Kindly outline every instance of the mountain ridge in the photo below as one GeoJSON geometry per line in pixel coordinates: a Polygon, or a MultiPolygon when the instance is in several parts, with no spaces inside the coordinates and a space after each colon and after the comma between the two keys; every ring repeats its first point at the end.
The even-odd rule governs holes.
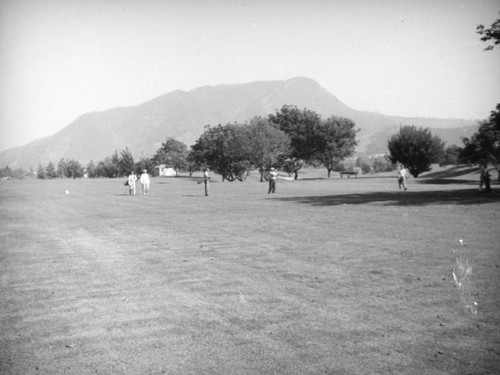
{"type": "MultiPolygon", "coordinates": [[[[438,129],[442,126],[447,129],[456,128],[464,136],[470,136],[477,127],[476,121],[455,119],[409,118],[397,116],[389,116],[372,112],[359,111],[346,105],[315,81],[306,77],[298,77],[282,81],[257,81],[240,84],[222,84],[214,86],[202,86],[189,91],[175,90],[134,106],[117,107],[101,111],[82,114],[60,131],[50,136],[40,138],[26,145],[6,150],[0,153],[0,168],[7,165],[11,168],[36,168],[39,163],[46,165],[50,161],[56,163],[62,158],[77,160],[86,165],[90,160],[99,161],[110,155],[116,150],[129,149],[136,159],[152,156],[168,136],[190,145],[202,134],[206,125],[213,126],[235,122],[243,123],[255,116],[264,117],[281,109],[282,105],[294,105],[301,109],[305,108],[315,111],[324,118],[334,115],[351,118],[360,130],[357,152],[361,154],[385,152],[388,137],[402,125],[413,124],[438,129]]],[[[447,138],[455,140],[458,138],[451,134],[447,138]]]]}

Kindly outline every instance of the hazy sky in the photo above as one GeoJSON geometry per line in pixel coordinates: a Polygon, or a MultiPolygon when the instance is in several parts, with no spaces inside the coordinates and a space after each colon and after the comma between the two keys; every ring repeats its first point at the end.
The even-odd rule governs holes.
{"type": "Polygon", "coordinates": [[[500,99],[500,50],[486,52],[475,29],[479,23],[489,27],[499,16],[500,0],[173,0],[1,0],[0,8],[0,150],[25,144],[37,138],[54,134],[83,113],[139,104],[176,89],[190,90],[200,86],[249,82],[260,80],[283,80],[303,75],[314,79],[347,105],[355,109],[375,111],[389,115],[477,119],[487,118],[500,99]]]}

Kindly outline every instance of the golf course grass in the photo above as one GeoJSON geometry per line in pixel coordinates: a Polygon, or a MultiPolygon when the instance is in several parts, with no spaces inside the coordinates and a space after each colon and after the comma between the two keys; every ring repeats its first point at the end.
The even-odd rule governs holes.
{"type": "Polygon", "coordinates": [[[448,178],[437,175],[409,180],[408,191],[399,191],[395,177],[323,178],[326,171],[309,169],[297,181],[279,179],[276,194],[267,195],[267,187],[254,173],[243,182],[223,182],[215,175],[207,198],[195,177],[153,178],[150,194],[130,196],[122,179],[9,180],[0,182],[0,374],[199,374],[204,375],[277,374],[497,374],[500,370],[500,195],[496,184],[492,194],[477,192],[477,175],[448,178]],[[459,264],[471,266],[467,278],[459,287],[455,280],[459,264]]]}

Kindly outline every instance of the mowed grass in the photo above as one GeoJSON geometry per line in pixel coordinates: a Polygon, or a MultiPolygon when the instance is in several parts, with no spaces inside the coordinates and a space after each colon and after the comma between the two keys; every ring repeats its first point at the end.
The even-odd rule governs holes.
{"type": "Polygon", "coordinates": [[[245,182],[221,182],[215,178],[208,198],[203,195],[203,187],[190,178],[153,178],[150,195],[128,196],[122,179],[102,180],[3,181],[0,185],[1,222],[0,233],[1,300],[0,373],[5,374],[496,374],[500,369],[500,315],[499,194],[478,194],[476,182],[456,181],[420,183],[410,179],[408,192],[398,192],[396,178],[323,178],[323,172],[308,171],[297,181],[278,180],[278,193],[267,196],[267,185],[251,175],[245,182]],[[452,276],[458,255],[472,266],[471,293],[477,304],[477,316],[466,310],[452,276]]]}

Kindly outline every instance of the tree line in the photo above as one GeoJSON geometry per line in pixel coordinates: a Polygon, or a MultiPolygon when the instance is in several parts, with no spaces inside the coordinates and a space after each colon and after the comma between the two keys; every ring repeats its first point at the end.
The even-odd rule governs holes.
{"type": "MultiPolygon", "coordinates": [[[[489,119],[481,122],[476,133],[472,137],[463,139],[464,146],[451,145],[445,148],[445,143],[438,137],[433,135],[429,128],[418,128],[414,126],[401,126],[398,132],[388,139],[388,152],[385,156],[367,160],[358,157],[355,161],[345,162],[346,158],[351,157],[357,144],[355,124],[348,118],[332,116],[325,120],[313,111],[292,106],[283,106],[281,110],[265,118],[255,117],[244,124],[232,123],[224,125],[206,126],[203,133],[189,150],[188,145],[169,137],[151,158],[142,158],[136,161],[128,148],[118,151],[98,162],[91,161],[85,166],[74,160],[62,159],[56,164],[49,162],[47,166],[39,165],[35,175],[41,179],[64,178],[111,178],[127,176],[132,170],[138,174],[145,169],[152,175],[157,174],[156,166],[164,164],[177,170],[192,173],[207,167],[229,181],[244,180],[251,169],[258,169],[263,181],[265,171],[272,167],[277,167],[298,179],[298,172],[304,165],[323,166],[329,178],[332,171],[342,172],[356,168],[361,169],[363,173],[392,171],[397,163],[403,164],[415,178],[429,169],[432,164],[466,164],[493,165],[498,171],[500,155],[500,132],[499,128],[500,108],[498,104],[497,110],[492,112],[489,119]]],[[[7,167],[0,170],[0,177],[22,177],[22,170],[12,171],[7,167]]]]}
{"type": "Polygon", "coordinates": [[[282,109],[266,117],[255,117],[244,123],[230,123],[225,125],[205,126],[204,132],[190,149],[183,143],[168,137],[152,158],[143,158],[136,162],[132,154],[127,148],[119,152],[115,151],[112,155],[97,163],[90,161],[85,168],[78,161],[62,159],[55,165],[51,162],[45,167],[40,164],[36,173],[38,178],[79,178],[84,176],[91,178],[107,177],[109,178],[127,176],[132,170],[138,173],[145,168],[151,174],[156,174],[155,167],[164,164],[177,170],[190,172],[208,167],[227,181],[243,180],[251,169],[259,169],[262,178],[265,171],[272,167],[280,168],[298,178],[298,172],[304,165],[325,166],[329,178],[333,170],[340,168],[340,164],[344,159],[353,155],[357,144],[355,124],[351,119],[335,116],[324,119],[314,111],[285,105],[282,109]]]}

